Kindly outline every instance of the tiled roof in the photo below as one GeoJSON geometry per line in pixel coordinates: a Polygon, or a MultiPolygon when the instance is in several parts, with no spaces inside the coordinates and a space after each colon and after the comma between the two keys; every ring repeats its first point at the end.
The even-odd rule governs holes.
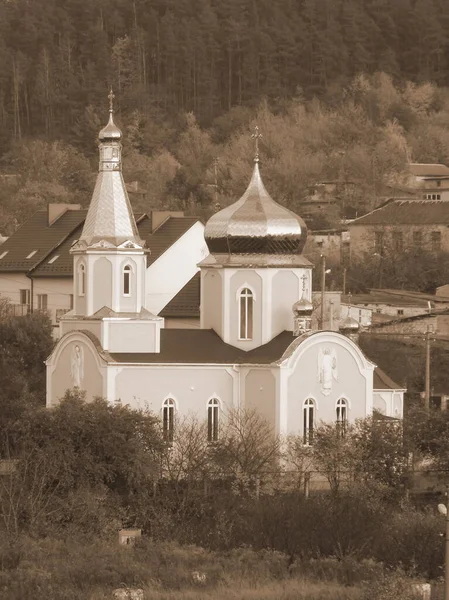
{"type": "MultiPolygon", "coordinates": [[[[33,277],[73,277],[73,258],[69,252],[72,245],[80,236],[88,210],[69,210],[56,220],[52,225],[48,226],[47,210],[38,211],[1,245],[0,255],[7,251],[6,255],[0,259],[0,272],[33,272],[33,277]],[[38,251],[29,259],[25,258],[34,250],[38,251]]],[[[136,214],[135,216],[140,237],[147,241],[147,246],[150,250],[147,260],[147,264],[151,264],[159,257],[199,220],[195,217],[169,217],[152,235],[151,230],[151,219],[145,214],[136,214]]]]}
{"type": "Polygon", "coordinates": [[[194,276],[163,309],[160,313],[160,316],[165,317],[200,317],[200,274],[198,271],[194,276]]]}
{"type": "Polygon", "coordinates": [[[153,233],[149,233],[146,238],[146,245],[150,252],[147,258],[147,265],[152,264],[156,260],[171,246],[191,228],[199,219],[195,217],[173,217],[169,216],[153,233]]]}
{"type": "Polygon", "coordinates": [[[376,390],[399,389],[404,389],[400,385],[396,383],[383,371],[377,366],[374,371],[373,380],[373,389],[376,390]]]}
{"type": "Polygon", "coordinates": [[[409,165],[409,169],[412,174],[418,177],[440,177],[449,176],[449,167],[443,164],[432,164],[412,163],[409,165]]]}
{"type": "Polygon", "coordinates": [[[381,207],[365,215],[354,220],[348,224],[349,228],[360,225],[449,225],[449,201],[437,200],[396,199],[388,202],[381,207]]]}
{"type": "Polygon", "coordinates": [[[51,251],[62,243],[76,229],[84,222],[87,210],[69,210],[57,219],[52,225],[48,226],[47,210],[40,210],[24,223],[7,241],[2,244],[0,255],[6,251],[8,252],[0,261],[0,272],[27,272],[42,261],[51,251]],[[36,252],[30,259],[25,258],[36,250],[36,252]]]}
{"type": "Polygon", "coordinates": [[[345,304],[357,305],[376,304],[384,304],[390,306],[406,307],[405,306],[428,308],[428,301],[422,298],[404,295],[384,293],[382,291],[378,291],[367,294],[358,294],[342,296],[340,301],[345,304]]]}
{"type": "Polygon", "coordinates": [[[114,361],[122,363],[161,363],[166,364],[171,363],[208,364],[241,364],[245,363],[258,364],[270,364],[281,357],[284,351],[294,339],[292,332],[285,331],[266,344],[248,352],[227,344],[211,329],[161,329],[160,348],[160,353],[116,353],[110,354],[114,361]]]}

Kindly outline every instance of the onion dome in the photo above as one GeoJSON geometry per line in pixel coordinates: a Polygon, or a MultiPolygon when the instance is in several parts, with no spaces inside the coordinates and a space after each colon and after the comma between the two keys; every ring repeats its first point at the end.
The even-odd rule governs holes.
{"type": "Polygon", "coordinates": [[[109,120],[107,124],[100,132],[98,137],[99,137],[100,142],[111,141],[120,141],[122,134],[121,130],[115,125],[113,118],[113,102],[114,96],[112,88],[108,96],[110,105],[109,108],[109,120]]]}
{"type": "Polygon", "coordinates": [[[313,311],[313,307],[312,303],[307,300],[306,298],[302,297],[299,301],[295,302],[292,308],[294,314],[297,315],[311,314],[313,311]]]}
{"type": "Polygon", "coordinates": [[[353,318],[349,316],[348,315],[340,325],[339,329],[343,332],[343,331],[348,332],[358,332],[360,328],[360,324],[353,318]]]}
{"type": "Polygon", "coordinates": [[[263,184],[258,165],[258,155],[256,154],[255,164],[251,180],[243,196],[235,203],[214,214],[207,223],[205,229],[205,241],[211,253],[244,254],[301,254],[306,241],[307,229],[303,220],[293,212],[275,202],[268,193],[263,184]]]}

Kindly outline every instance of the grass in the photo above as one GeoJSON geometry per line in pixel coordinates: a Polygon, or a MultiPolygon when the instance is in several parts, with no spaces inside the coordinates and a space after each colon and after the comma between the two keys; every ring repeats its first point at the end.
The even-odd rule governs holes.
{"type": "MultiPolygon", "coordinates": [[[[48,538],[40,539],[25,538],[13,545],[0,547],[0,596],[1,600],[99,600],[111,599],[114,588],[127,587],[143,588],[147,600],[203,600],[211,598],[218,600],[365,600],[372,597],[366,594],[364,578],[374,581],[382,577],[382,566],[371,561],[359,562],[353,560],[324,559],[299,563],[289,568],[287,557],[281,553],[272,551],[256,551],[246,548],[225,552],[212,552],[193,546],[183,546],[173,543],[154,543],[146,538],[134,548],[119,546],[116,540],[73,538],[67,539],[48,538]],[[206,575],[205,583],[196,583],[191,575],[195,570],[206,575]]],[[[402,600],[401,594],[395,594],[395,600],[402,600]]]]}

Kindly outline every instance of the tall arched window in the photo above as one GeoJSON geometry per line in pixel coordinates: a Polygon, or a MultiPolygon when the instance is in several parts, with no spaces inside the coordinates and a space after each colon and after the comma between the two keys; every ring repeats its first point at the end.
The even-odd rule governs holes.
{"type": "Polygon", "coordinates": [[[304,402],[303,415],[303,444],[309,445],[312,443],[313,439],[315,412],[315,404],[313,399],[309,398],[304,402]]]}
{"type": "Polygon", "coordinates": [[[85,276],[86,272],[84,264],[80,264],[78,270],[78,295],[80,296],[84,296],[85,294],[85,276]]]}
{"type": "Polygon", "coordinates": [[[344,430],[345,432],[347,421],[347,417],[348,407],[347,402],[344,398],[340,398],[337,402],[336,407],[336,422],[338,429],[339,427],[344,434],[344,430]]]}
{"type": "Polygon", "coordinates": [[[220,407],[218,399],[214,398],[209,400],[207,410],[208,434],[208,442],[214,442],[218,441],[219,435],[219,413],[220,407]]]}
{"type": "Polygon", "coordinates": [[[126,296],[130,296],[131,292],[131,275],[132,271],[131,266],[127,265],[123,268],[123,295],[126,296]]]}
{"type": "Polygon", "coordinates": [[[163,437],[166,442],[171,443],[173,442],[174,434],[175,412],[175,403],[173,399],[169,398],[164,401],[163,406],[163,437]]]}
{"type": "Polygon", "coordinates": [[[253,305],[254,299],[253,294],[249,288],[245,288],[240,292],[239,299],[240,320],[239,323],[239,339],[244,340],[251,340],[253,336],[253,305]]]}

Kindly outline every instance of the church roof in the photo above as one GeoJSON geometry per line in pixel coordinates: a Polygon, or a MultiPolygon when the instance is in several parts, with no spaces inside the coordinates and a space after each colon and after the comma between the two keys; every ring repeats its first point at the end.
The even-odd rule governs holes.
{"type": "Polygon", "coordinates": [[[267,255],[288,254],[300,254],[306,242],[307,230],[305,223],[298,215],[273,200],[265,188],[260,173],[258,160],[256,157],[253,173],[249,184],[244,194],[238,201],[214,214],[207,223],[205,229],[205,239],[211,253],[248,254],[263,254],[267,255]]]}
{"type": "Polygon", "coordinates": [[[199,318],[200,314],[200,274],[198,271],[192,278],[164,308],[160,313],[160,316],[169,318],[172,317],[195,317],[199,318]]]}
{"type": "MultiPolygon", "coordinates": [[[[289,331],[284,331],[266,344],[247,352],[226,343],[211,329],[160,329],[160,353],[112,353],[108,355],[113,362],[120,363],[145,364],[195,364],[206,365],[215,364],[220,365],[245,364],[270,365],[281,358],[292,342],[299,340],[289,331]]],[[[403,389],[376,366],[374,373],[373,387],[377,390],[396,389],[403,389]]]]}

